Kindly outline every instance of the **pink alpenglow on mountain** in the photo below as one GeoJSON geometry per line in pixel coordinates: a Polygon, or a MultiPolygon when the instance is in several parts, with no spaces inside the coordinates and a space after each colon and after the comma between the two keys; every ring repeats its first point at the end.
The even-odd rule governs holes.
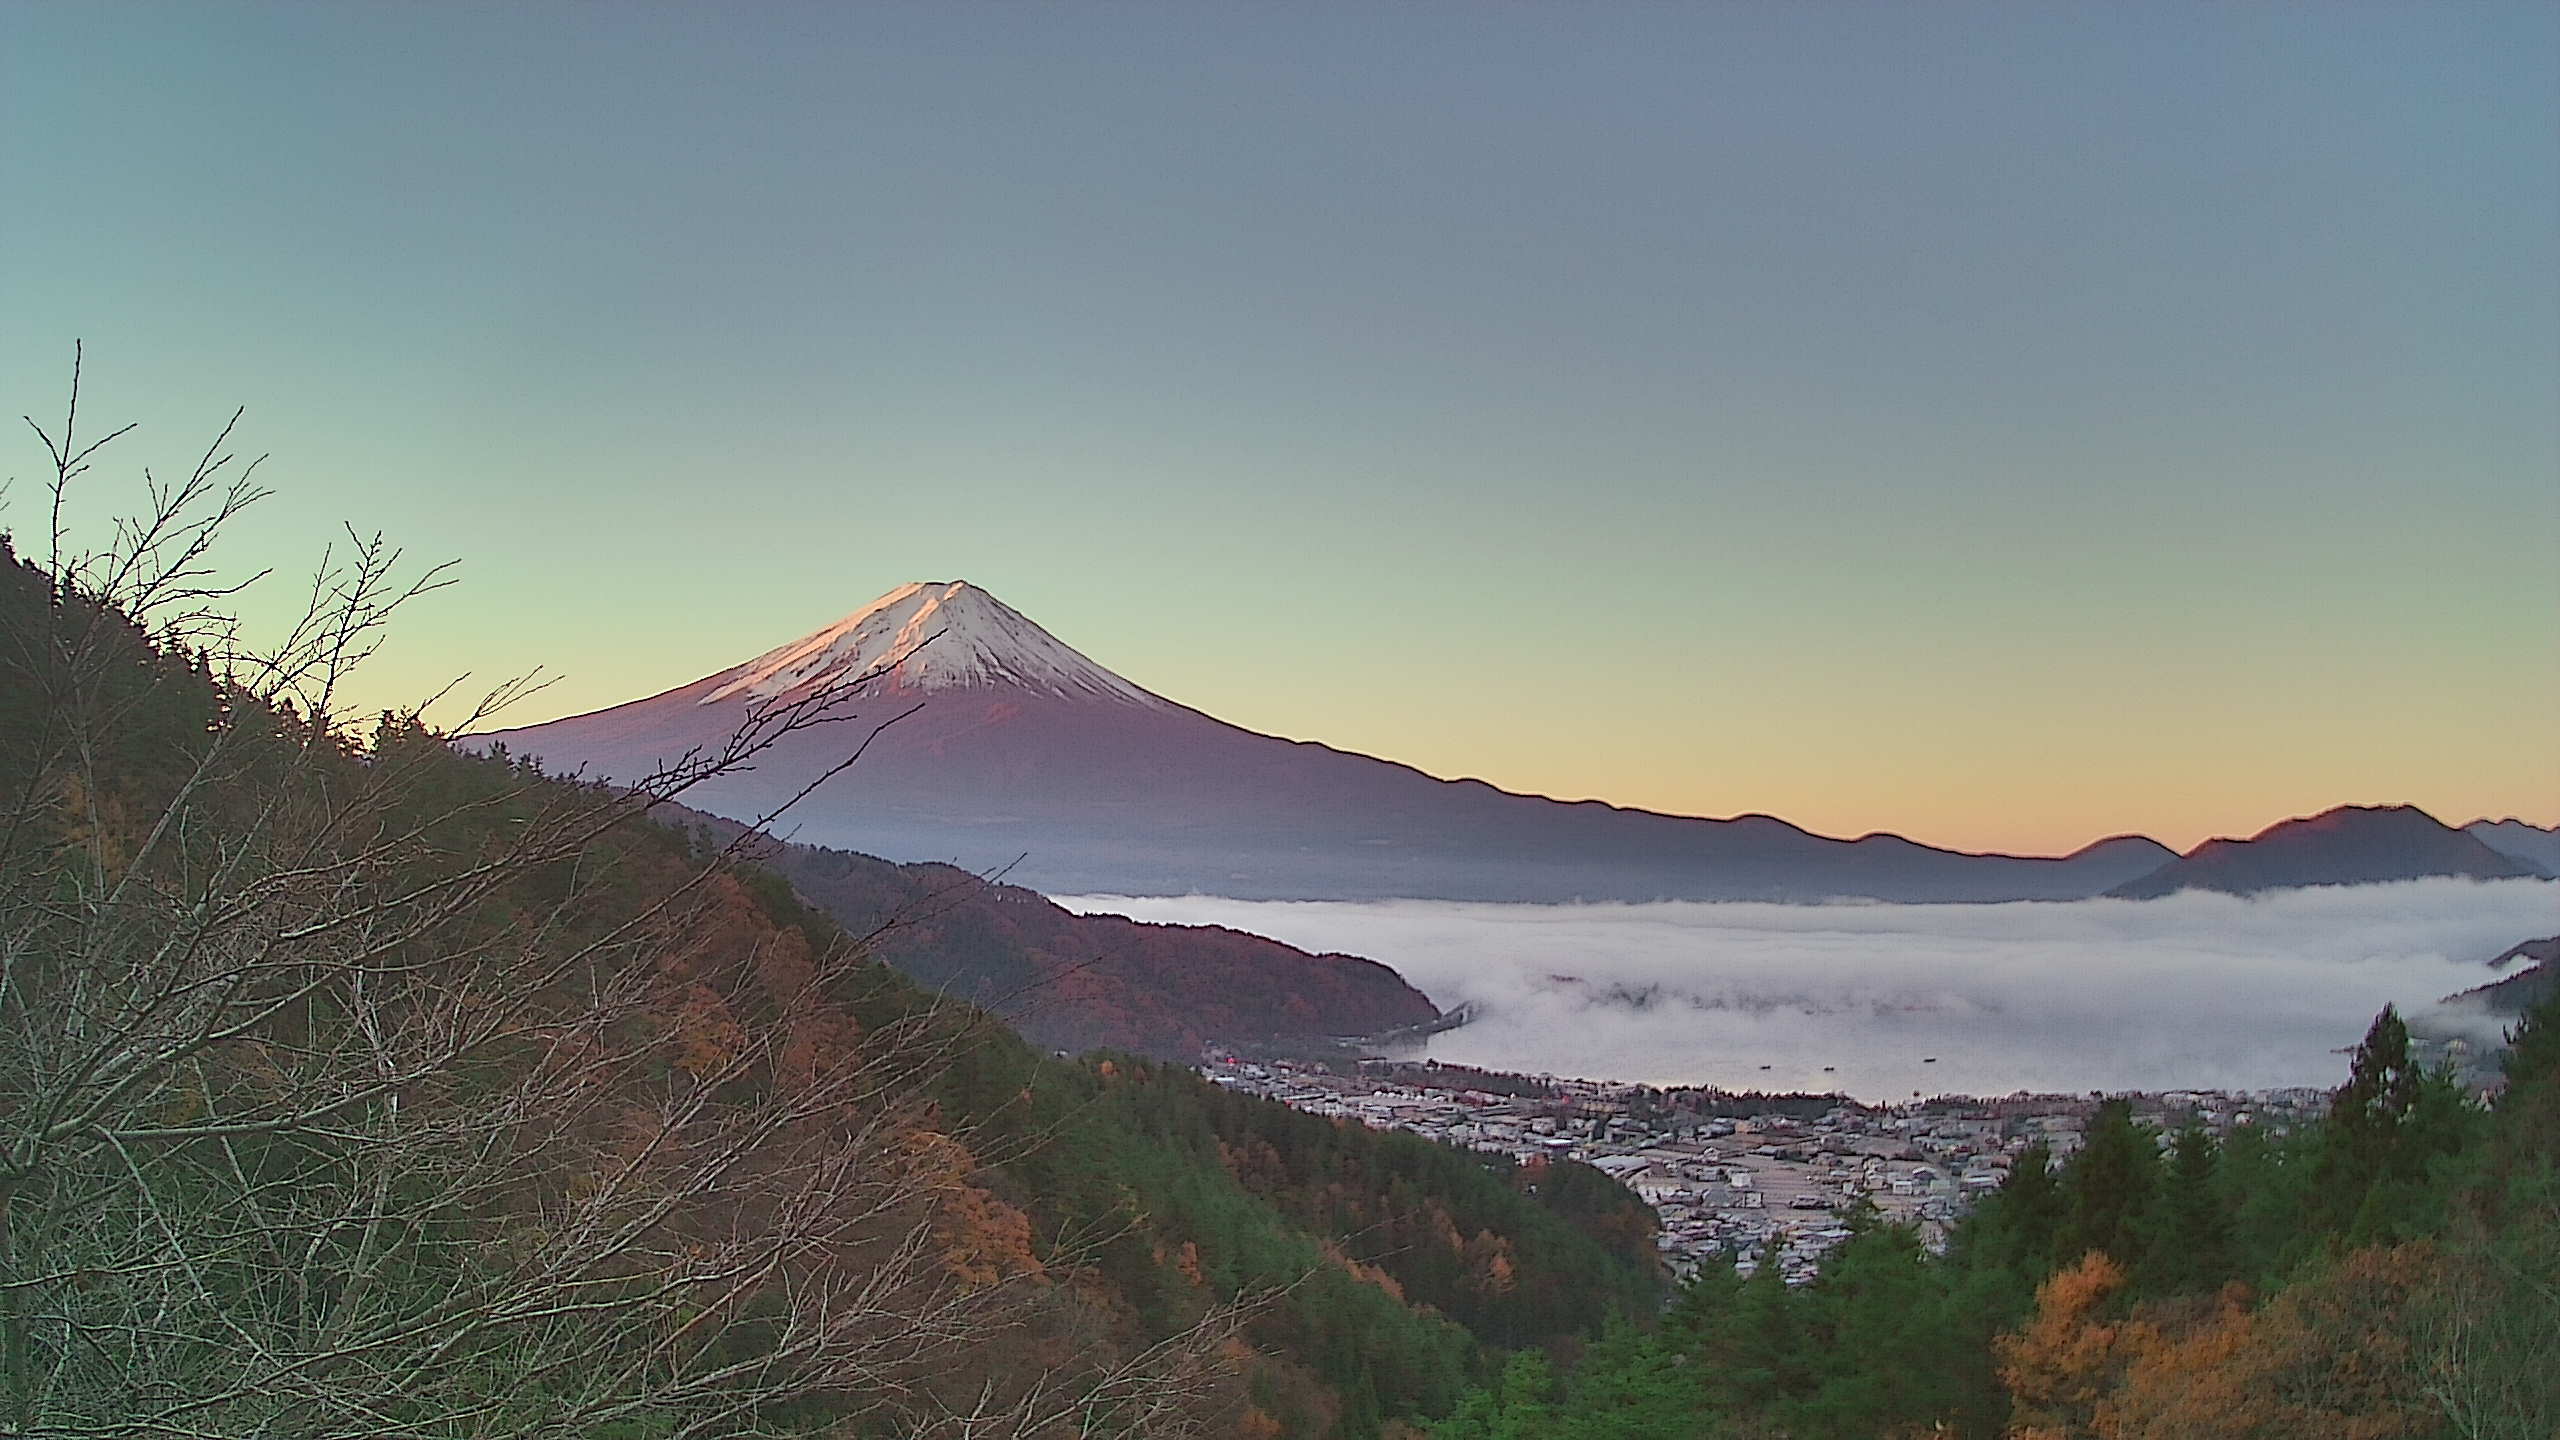
{"type": "Polygon", "coordinates": [[[713,678],[717,683],[694,703],[708,707],[733,699],[771,699],[827,690],[876,676],[894,691],[1013,690],[1060,699],[1117,702],[1144,707],[1164,707],[1169,704],[1092,662],[983,590],[961,581],[911,583],[892,591],[840,621],[713,678]]]}
{"type": "Polygon", "coordinates": [[[793,736],[753,768],[687,795],[688,802],[737,818],[763,814],[848,753],[879,720],[914,709],[879,735],[857,764],[804,800],[779,828],[795,839],[907,861],[945,860],[1050,893],[1219,894],[1243,898],[1422,898],[1521,901],[1699,899],[1993,900],[2085,897],[2151,872],[2175,856],[2148,838],[2116,837],[2060,858],[1964,854],[1884,834],[1837,841],[1761,814],[1716,820],[1510,793],[1475,779],[1441,780],[1404,764],[1242,729],[1163,697],[1102,667],[979,587],[960,581],[903,585],[831,625],[666,693],[590,714],[470,738],[602,777],[628,779],[733,732],[752,703],[859,685],[858,720],[793,736]]]}

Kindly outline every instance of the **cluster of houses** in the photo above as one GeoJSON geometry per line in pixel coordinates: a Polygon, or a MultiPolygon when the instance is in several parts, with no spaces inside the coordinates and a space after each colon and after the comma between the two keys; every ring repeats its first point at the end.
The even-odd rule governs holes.
{"type": "MultiPolygon", "coordinates": [[[[1428,1066],[1365,1064],[1349,1075],[1316,1064],[1244,1059],[1213,1049],[1199,1067],[1213,1083],[1278,1100],[1300,1110],[1526,1160],[1541,1155],[1583,1161],[1612,1176],[1652,1205],[1661,1221],[1656,1244],[1675,1273],[1728,1264],[1744,1274],[1773,1259],[1791,1284],[1811,1279],[1824,1253],[1849,1235],[1842,1213],[1864,1202],[1888,1220],[1913,1225],[1925,1244],[1942,1248],[1948,1229],[1974,1199],[1999,1187],[2017,1157],[2039,1143],[2058,1160],[2076,1149],[2097,1099],[2087,1096],[1946,1097],[1891,1106],[1864,1106],[1831,1097],[1740,1097],[1553,1077],[1501,1077],[1509,1094],[1466,1086],[1498,1077],[1442,1078],[1428,1066]]],[[[2193,1118],[2218,1132],[2240,1125],[2288,1126],[2317,1111],[2326,1095],[2307,1090],[2248,1095],[2193,1091],[2134,1097],[2138,1119],[2166,1131],[2193,1118]]]]}

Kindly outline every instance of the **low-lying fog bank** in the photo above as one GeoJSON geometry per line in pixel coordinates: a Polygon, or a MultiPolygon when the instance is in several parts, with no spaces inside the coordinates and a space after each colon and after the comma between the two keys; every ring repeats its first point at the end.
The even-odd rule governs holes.
{"type": "Polygon", "coordinates": [[[2344,1055],[2384,1002],[2422,1011],[2440,996],[2495,978],[2482,962],[2528,936],[2550,933],[2560,912],[2560,881],[2426,881],[2237,897],[2193,891],[2158,900],[1966,905],[1683,903],[1542,906],[1423,902],[1250,902],[1211,897],[1057,896],[1063,906],[1158,921],[1232,926],[1313,950],[1354,952],[1392,965],[1445,1008],[1473,1001],[1482,1017],[1430,1042],[1433,1058],[1506,1070],[1751,1089],[1839,1090],[1872,1101],[1923,1093],[2332,1086],[2344,1078],[2344,1055]]]}

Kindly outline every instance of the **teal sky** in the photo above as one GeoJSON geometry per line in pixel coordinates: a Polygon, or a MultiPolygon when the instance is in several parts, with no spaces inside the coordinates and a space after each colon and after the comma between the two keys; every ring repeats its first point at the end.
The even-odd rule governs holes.
{"type": "MultiPolygon", "coordinates": [[[[746,658],[911,579],[969,578],[1136,682],[1239,723],[1549,793],[1981,846],[2056,848],[2135,828],[2179,844],[2352,800],[2560,821],[2560,12],[2548,4],[2363,6],[907,5],[764,7],[0,4],[0,405],[56,412],[74,338],[87,341],[93,413],[144,424],[98,477],[99,508],[130,497],[140,465],[181,466],[235,405],[278,495],[236,533],[236,563],[302,566],[343,519],[461,565],[465,583],[417,608],[363,684],[369,704],[544,665],[565,675],[519,722],[636,698],[746,658]]],[[[25,436],[0,446],[11,528],[31,529],[41,454],[25,436]]]]}

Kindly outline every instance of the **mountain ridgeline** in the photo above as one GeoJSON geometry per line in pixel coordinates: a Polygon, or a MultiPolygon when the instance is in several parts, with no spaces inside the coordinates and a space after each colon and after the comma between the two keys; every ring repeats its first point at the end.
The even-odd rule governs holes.
{"type": "Polygon", "coordinates": [[[2495,849],[2471,832],[2446,826],[2415,806],[2344,806],[2314,816],[2280,822],[2247,839],[2211,839],[2157,871],[2107,891],[2115,898],[2149,899],[2191,888],[2245,894],[2290,887],[2371,883],[2440,876],[2489,880],[2545,877],[2541,868],[2495,849]]]}
{"type": "Polygon", "coordinates": [[[2496,821],[2481,820],[2464,827],[2466,833],[2508,858],[2530,866],[2547,875],[2560,876],[2560,826],[2536,827],[2513,817],[2496,821]]]}
{"type": "MultiPolygon", "coordinates": [[[[821,845],[904,860],[941,860],[1048,893],[1214,894],[1243,899],[1427,899],[1504,902],[1867,899],[1914,902],[2045,900],[2462,875],[2486,878],[2550,873],[2524,854],[2560,838],[2519,823],[2455,833],[2414,811],[2339,810],[2240,841],[2212,841],[2185,858],[2147,837],[2118,835],[2059,858],[1960,853],[1885,834],[1833,840],[1764,814],[1714,820],[1520,794],[1314,743],[1255,733],[1175,703],[1103,668],[977,586],[954,582],[904,585],[837,622],[749,661],[656,696],[600,711],[471,738],[585,774],[631,780],[684,753],[717,747],[757,706],[785,704],[842,687],[858,687],[869,720],[886,721],[855,764],[792,809],[794,835],[821,845]]],[[[793,735],[752,772],[727,776],[688,797],[705,808],[741,819],[768,813],[846,757],[852,742],[843,730],[793,735]]]]}

